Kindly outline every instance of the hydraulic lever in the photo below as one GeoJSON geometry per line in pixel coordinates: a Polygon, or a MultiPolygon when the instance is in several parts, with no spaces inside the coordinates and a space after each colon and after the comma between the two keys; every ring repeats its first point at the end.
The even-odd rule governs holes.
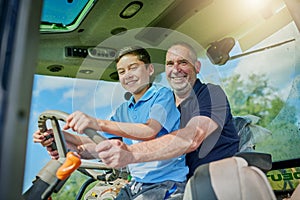
{"type": "Polygon", "coordinates": [[[56,175],[57,180],[53,182],[45,191],[42,195],[41,198],[43,199],[47,199],[53,192],[56,186],[62,181],[66,180],[71,174],[73,172],[80,166],[81,162],[80,156],[79,155],[71,151],[67,153],[67,156],[65,161],[59,169],[57,170],[56,175]]]}

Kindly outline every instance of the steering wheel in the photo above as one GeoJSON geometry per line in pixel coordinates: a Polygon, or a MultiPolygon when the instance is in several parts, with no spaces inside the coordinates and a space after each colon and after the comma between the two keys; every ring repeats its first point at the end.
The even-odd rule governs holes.
{"type": "MultiPolygon", "coordinates": [[[[62,111],[54,110],[47,110],[43,112],[39,115],[38,122],[38,126],[42,134],[44,132],[48,129],[46,123],[49,119],[51,122],[55,144],[54,142],[52,148],[57,149],[59,156],[59,160],[64,161],[68,152],[65,139],[59,124],[59,120],[60,121],[66,122],[66,118],[70,115],[67,113],[62,111]]],[[[97,169],[104,170],[111,169],[111,168],[100,162],[93,162],[86,160],[82,160],[81,164],[79,168],[88,169],[97,169]]],[[[100,135],[94,130],[89,128],[84,131],[87,136],[93,141],[97,144],[107,139],[100,135]]],[[[89,171],[90,175],[93,176],[93,172],[89,171]]]]}
{"type": "MultiPolygon", "coordinates": [[[[51,121],[55,143],[51,148],[57,149],[59,156],[58,160],[51,159],[39,172],[36,176],[36,178],[33,182],[33,185],[23,194],[23,198],[27,200],[47,200],[51,195],[54,191],[59,191],[70,175],[74,170],[78,170],[84,174],[92,177],[86,181],[81,188],[76,198],[77,200],[81,199],[84,191],[90,183],[96,180],[100,180],[99,178],[103,175],[104,171],[110,170],[111,171],[116,171],[101,162],[95,162],[81,159],[76,155],[68,151],[64,136],[60,127],[59,121],[66,122],[66,119],[69,114],[61,111],[55,110],[47,110],[40,114],[38,121],[38,126],[41,132],[42,133],[48,130],[46,122],[51,119],[51,121]]],[[[85,134],[93,141],[98,144],[100,142],[106,139],[100,135],[94,130],[90,129],[86,129],[85,134]]]]}

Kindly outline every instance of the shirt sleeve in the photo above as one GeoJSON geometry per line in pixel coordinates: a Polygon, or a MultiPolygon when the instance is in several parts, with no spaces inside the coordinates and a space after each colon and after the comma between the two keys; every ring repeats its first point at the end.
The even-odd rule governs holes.
{"type": "Polygon", "coordinates": [[[157,96],[153,105],[152,106],[149,114],[149,118],[157,121],[161,124],[163,128],[167,130],[167,132],[170,132],[174,130],[178,129],[180,121],[180,114],[175,104],[174,97],[172,91],[167,88],[160,88],[157,92],[157,96]]]}
{"type": "Polygon", "coordinates": [[[221,129],[224,125],[228,117],[229,109],[229,105],[228,100],[226,95],[220,86],[212,85],[213,84],[208,84],[206,89],[202,96],[204,96],[201,98],[206,100],[201,101],[200,108],[200,115],[203,115],[209,117],[217,123],[221,129]],[[205,96],[207,97],[205,99],[204,95],[205,96]]]}

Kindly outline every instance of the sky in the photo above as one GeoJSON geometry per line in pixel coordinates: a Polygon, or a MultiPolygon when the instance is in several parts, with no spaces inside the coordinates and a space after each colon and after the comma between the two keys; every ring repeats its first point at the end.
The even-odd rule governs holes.
{"type": "MultiPolygon", "coordinates": [[[[35,75],[33,89],[32,101],[29,126],[28,133],[26,167],[24,181],[24,191],[30,186],[32,181],[41,168],[51,159],[45,149],[39,144],[34,144],[32,135],[37,129],[37,123],[38,117],[44,110],[59,110],[70,113],[76,110],[82,111],[92,116],[103,119],[108,119],[116,107],[125,100],[123,96],[124,90],[119,83],[57,77],[35,75]]],[[[299,38],[296,38],[297,41],[259,53],[254,54],[244,57],[240,60],[231,60],[224,66],[217,67],[212,65],[208,59],[201,59],[202,65],[201,71],[199,77],[203,82],[210,82],[222,85],[221,78],[237,73],[241,75],[245,80],[250,73],[259,74],[264,73],[268,78],[270,85],[278,89],[278,93],[284,101],[290,98],[295,105],[300,105],[299,99],[300,81],[299,75],[300,71],[300,66],[299,56],[296,52],[296,49],[299,44],[299,38]]],[[[255,49],[281,42],[294,37],[299,37],[296,28],[293,23],[269,38],[251,49],[255,49]]],[[[160,84],[168,86],[164,73],[156,80],[161,80],[160,84]]],[[[233,55],[238,54],[239,48],[234,46],[233,55]]]]}
{"type": "Polygon", "coordinates": [[[63,0],[44,0],[43,3],[43,8],[47,8],[48,9],[43,9],[42,14],[42,18],[41,20],[45,22],[58,23],[62,23],[63,25],[67,25],[71,24],[81,11],[84,6],[86,5],[87,1],[88,0],[79,0],[71,1],[73,2],[69,4],[67,0],[61,1],[63,0]]]}

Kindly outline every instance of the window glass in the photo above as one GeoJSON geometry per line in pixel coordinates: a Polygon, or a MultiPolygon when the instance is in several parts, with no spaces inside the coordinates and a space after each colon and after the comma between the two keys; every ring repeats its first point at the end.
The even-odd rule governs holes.
{"type": "MultiPolygon", "coordinates": [[[[236,116],[240,116],[251,115],[251,119],[254,119],[251,125],[252,131],[249,142],[245,143],[249,147],[254,147],[255,151],[269,153],[272,155],[273,162],[294,159],[299,159],[300,151],[299,147],[300,137],[300,80],[299,33],[294,23],[290,24],[258,44],[247,52],[255,51],[259,49],[263,50],[228,62],[225,66],[219,67],[217,71],[219,75],[217,80],[214,75],[212,80],[220,83],[228,95],[231,105],[232,112],[236,116]],[[265,48],[271,46],[273,48],[265,48]]],[[[273,189],[277,195],[287,192],[292,192],[300,182],[300,167],[296,167],[272,170],[267,173],[267,177],[273,189]]],[[[237,45],[232,53],[236,55],[241,53],[237,45]]]]}
{"type": "MultiPolygon", "coordinates": [[[[285,160],[299,158],[300,152],[299,146],[300,138],[300,100],[299,96],[300,88],[300,71],[298,30],[294,23],[293,22],[247,51],[248,52],[255,51],[255,53],[243,56],[233,60],[229,60],[226,65],[214,67],[210,65],[209,60],[202,61],[202,73],[200,77],[208,82],[213,82],[222,85],[228,96],[230,102],[233,115],[240,116],[251,115],[252,123],[255,126],[248,145],[254,147],[256,151],[271,153],[273,161],[285,160]],[[259,48],[261,51],[256,52],[259,48]]],[[[233,56],[241,54],[239,47],[236,45],[231,53],[233,56]]]]}
{"type": "Polygon", "coordinates": [[[55,32],[60,31],[70,31],[75,29],[83,19],[93,4],[93,1],[85,0],[44,0],[41,19],[41,24],[40,29],[43,33],[43,31],[51,31],[55,32]]]}

